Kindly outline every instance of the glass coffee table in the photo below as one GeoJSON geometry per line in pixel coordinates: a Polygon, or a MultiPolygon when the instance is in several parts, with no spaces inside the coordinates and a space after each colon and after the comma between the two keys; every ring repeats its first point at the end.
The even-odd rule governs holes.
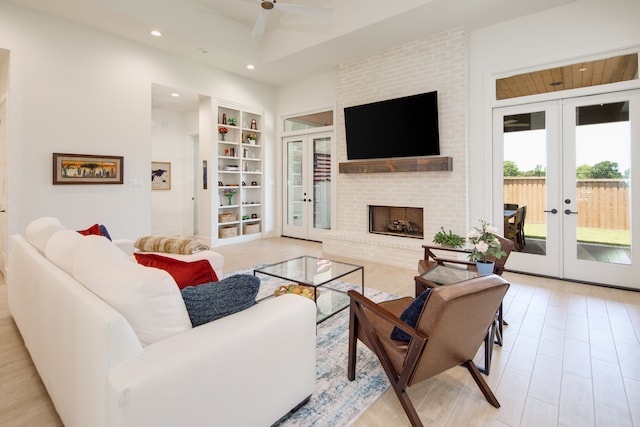
{"type": "Polygon", "coordinates": [[[364,267],[356,265],[328,259],[309,256],[302,256],[288,260],[258,268],[254,270],[254,275],[261,274],[286,280],[294,284],[309,287],[311,291],[311,297],[317,305],[317,323],[320,323],[349,306],[350,300],[347,294],[348,290],[353,289],[353,286],[337,280],[360,271],[360,284],[361,292],[364,296],[364,267]]]}

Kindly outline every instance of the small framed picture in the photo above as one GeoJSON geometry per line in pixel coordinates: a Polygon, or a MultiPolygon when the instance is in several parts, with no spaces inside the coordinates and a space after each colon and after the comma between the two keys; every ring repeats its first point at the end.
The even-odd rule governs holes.
{"type": "Polygon", "coordinates": [[[151,171],[151,186],[152,190],[171,190],[171,162],[152,162],[151,171]]]}
{"type": "Polygon", "coordinates": [[[123,184],[123,156],[94,155],[74,154],[53,153],[53,185],[74,184],[123,184]]]}

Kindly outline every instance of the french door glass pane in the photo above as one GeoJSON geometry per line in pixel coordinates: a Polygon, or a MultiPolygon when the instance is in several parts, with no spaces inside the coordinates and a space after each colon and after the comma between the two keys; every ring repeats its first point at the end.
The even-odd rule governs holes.
{"type": "Polygon", "coordinates": [[[288,188],[287,195],[287,225],[302,226],[304,219],[303,215],[304,211],[303,198],[303,150],[302,141],[291,141],[287,143],[287,184],[288,188]]]}
{"type": "Polygon", "coordinates": [[[630,182],[631,170],[631,130],[629,118],[629,101],[576,107],[575,145],[576,149],[576,205],[577,225],[576,234],[577,238],[576,247],[578,259],[621,264],[630,264],[631,226],[630,182]]]}
{"type": "Polygon", "coordinates": [[[323,229],[327,230],[331,228],[331,219],[330,215],[331,211],[331,139],[327,137],[323,138],[318,138],[313,140],[313,227],[317,229],[323,229]]]}
{"type": "Polygon", "coordinates": [[[516,251],[542,255],[546,255],[547,222],[546,211],[547,167],[547,133],[545,111],[508,115],[504,116],[503,124],[504,144],[503,174],[504,226],[504,236],[514,241],[516,251]]]}

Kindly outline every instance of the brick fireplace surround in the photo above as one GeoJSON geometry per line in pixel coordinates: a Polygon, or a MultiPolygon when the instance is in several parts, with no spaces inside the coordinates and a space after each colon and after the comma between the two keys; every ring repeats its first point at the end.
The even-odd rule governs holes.
{"type": "MultiPolygon", "coordinates": [[[[340,162],[347,162],[344,128],[344,107],[437,90],[438,100],[441,155],[453,158],[453,171],[374,173],[339,173],[336,180],[336,201],[337,211],[332,230],[323,238],[323,251],[326,256],[333,255],[364,259],[405,268],[417,268],[417,261],[423,257],[422,244],[430,243],[434,234],[442,227],[462,232],[466,230],[467,202],[467,140],[469,97],[468,53],[469,47],[468,34],[462,27],[437,34],[425,40],[416,41],[341,65],[338,70],[336,100],[336,153],[334,167],[340,162]],[[369,233],[368,226],[368,205],[410,206],[424,208],[424,239],[416,239],[369,233]]],[[[390,118],[389,123],[371,123],[389,135],[389,142],[393,144],[393,126],[415,126],[416,132],[420,129],[420,123],[403,123],[401,118],[390,118]]]]}

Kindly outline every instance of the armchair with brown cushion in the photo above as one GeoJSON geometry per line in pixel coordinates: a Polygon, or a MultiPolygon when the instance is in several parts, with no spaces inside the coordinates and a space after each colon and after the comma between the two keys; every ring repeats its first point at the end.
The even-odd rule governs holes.
{"type": "Polygon", "coordinates": [[[498,308],[509,286],[508,282],[496,275],[487,275],[446,286],[430,289],[425,302],[413,327],[401,319],[402,313],[414,302],[414,298],[408,297],[377,303],[354,291],[349,291],[350,301],[350,314],[348,374],[349,380],[355,380],[357,340],[361,341],[376,354],[398,398],[413,426],[423,426],[407,392],[407,387],[427,379],[458,365],[462,365],[468,370],[488,402],[497,408],[500,404],[472,360],[493,322],[498,308]],[[401,341],[391,337],[398,329],[408,336],[409,341],[401,341]]]}
{"type": "MultiPolygon", "coordinates": [[[[466,259],[444,257],[439,253],[443,251],[454,253],[463,254],[468,254],[469,250],[465,249],[451,248],[438,245],[422,245],[424,252],[424,258],[419,260],[418,267],[419,275],[431,269],[437,265],[451,264],[455,264],[463,266],[470,270],[476,270],[475,263],[466,259]]],[[[502,275],[506,262],[515,245],[513,241],[502,236],[496,235],[497,239],[500,241],[501,249],[507,254],[499,259],[489,255],[486,260],[494,261],[494,274],[502,275]]]]}

